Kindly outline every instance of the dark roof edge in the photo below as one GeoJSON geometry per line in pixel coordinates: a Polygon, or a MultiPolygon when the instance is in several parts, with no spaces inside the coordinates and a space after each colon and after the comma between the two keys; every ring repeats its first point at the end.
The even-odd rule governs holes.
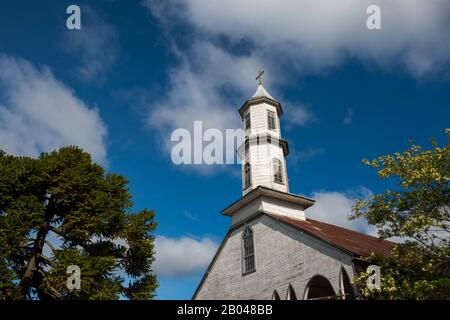
{"type": "Polygon", "coordinates": [[[204,274],[191,299],[195,299],[195,297],[205,281],[215,263],[226,242],[226,241],[232,232],[248,222],[253,220],[267,213],[261,210],[259,210],[253,214],[243,221],[240,222],[230,226],[214,256],[207,268],[204,274]]]}
{"type": "Polygon", "coordinates": [[[382,238],[378,237],[372,235],[366,234],[362,232],[347,228],[336,225],[318,220],[309,218],[307,218],[307,220],[329,225],[334,227],[346,230],[353,232],[358,233],[367,237],[373,238],[374,240],[388,242],[394,245],[398,243],[382,238]]]}
{"type": "MultiPolygon", "coordinates": [[[[333,247],[341,250],[348,253],[353,256],[355,257],[359,257],[363,256],[363,255],[353,252],[334,243],[330,242],[330,241],[319,236],[310,231],[289,223],[281,219],[278,219],[276,214],[272,214],[267,212],[262,212],[265,214],[269,216],[278,221],[290,226],[295,229],[300,230],[328,244],[333,247]]],[[[374,238],[379,240],[382,241],[388,242],[395,245],[396,243],[388,240],[382,239],[372,236],[356,231],[351,229],[345,228],[327,223],[318,220],[310,219],[306,219],[306,221],[311,220],[326,224],[343,229],[358,233],[365,236],[374,238]]]]}
{"type": "Polygon", "coordinates": [[[262,212],[266,215],[275,220],[291,227],[297,230],[300,230],[305,233],[323,242],[324,242],[332,247],[340,250],[351,255],[352,256],[359,256],[359,255],[352,252],[347,249],[341,247],[327,240],[320,237],[313,233],[308,230],[306,230],[291,224],[281,219],[278,219],[276,215],[266,212],[262,212]]]}
{"type": "Polygon", "coordinates": [[[229,236],[232,231],[231,227],[225,235],[225,236],[218,248],[214,256],[204,273],[202,278],[193,295],[191,299],[192,300],[194,300],[197,294],[205,281],[211,270],[214,264],[223,248],[229,236]]]}

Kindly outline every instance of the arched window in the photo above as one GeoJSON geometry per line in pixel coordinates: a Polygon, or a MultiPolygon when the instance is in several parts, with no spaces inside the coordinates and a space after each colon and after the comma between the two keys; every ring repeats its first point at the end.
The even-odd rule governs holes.
{"type": "Polygon", "coordinates": [[[341,267],[340,278],[341,294],[343,295],[343,299],[347,299],[352,300],[356,299],[354,290],[347,273],[343,267],[341,267]]]}
{"type": "Polygon", "coordinates": [[[281,160],[274,158],[273,161],[273,168],[274,178],[274,182],[282,184],[284,183],[283,180],[283,169],[281,160]]]}
{"type": "Polygon", "coordinates": [[[304,297],[307,299],[335,299],[336,297],[334,290],[330,282],[325,277],[320,275],[316,275],[310,280],[306,288],[304,297]]]}
{"type": "Polygon", "coordinates": [[[288,300],[297,300],[296,294],[292,286],[293,285],[289,285],[286,298],[288,300]]]}
{"type": "Polygon", "coordinates": [[[272,296],[272,300],[281,300],[279,295],[277,291],[275,289],[272,296]]]}
{"type": "Polygon", "coordinates": [[[251,168],[249,163],[246,163],[244,166],[244,189],[247,189],[251,184],[251,168]]]}
{"type": "Polygon", "coordinates": [[[244,231],[242,236],[243,250],[243,274],[246,274],[255,271],[255,258],[254,245],[253,232],[251,228],[247,227],[244,231]]]}

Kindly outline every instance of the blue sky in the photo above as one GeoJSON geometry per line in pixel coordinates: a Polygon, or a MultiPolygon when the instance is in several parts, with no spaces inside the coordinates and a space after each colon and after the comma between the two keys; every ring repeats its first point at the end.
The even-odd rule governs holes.
{"type": "Polygon", "coordinates": [[[355,197],[367,197],[386,188],[388,182],[379,180],[374,171],[361,164],[362,159],[407,149],[410,140],[426,146],[432,136],[442,143],[450,117],[450,34],[450,4],[446,1],[375,1],[381,7],[382,29],[371,31],[366,28],[366,7],[373,2],[351,0],[345,5],[323,1],[286,1],[282,7],[277,1],[201,1],[195,0],[159,1],[17,1],[2,4],[0,14],[0,148],[12,154],[34,155],[68,144],[79,144],[110,170],[128,177],[136,209],[147,207],[156,210],[158,223],[157,238],[158,262],[155,266],[160,282],[158,299],[190,298],[230,223],[229,219],[220,215],[219,211],[241,196],[240,165],[210,166],[174,166],[170,157],[170,134],[174,128],[191,128],[193,120],[202,120],[207,128],[237,128],[241,125],[238,110],[242,103],[252,95],[257,85],[255,78],[258,68],[265,68],[265,88],[284,106],[283,135],[290,143],[291,154],[287,158],[290,191],[316,198],[317,204],[306,212],[309,216],[369,233],[376,232],[362,221],[348,222],[346,218],[355,197]],[[66,27],[66,7],[75,3],[81,7],[82,30],[68,31],[66,27]]]}

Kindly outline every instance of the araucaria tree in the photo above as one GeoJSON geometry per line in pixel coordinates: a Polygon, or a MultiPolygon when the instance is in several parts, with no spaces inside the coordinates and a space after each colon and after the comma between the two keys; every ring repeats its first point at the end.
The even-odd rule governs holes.
{"type": "Polygon", "coordinates": [[[131,212],[132,202],[125,177],[115,174],[106,174],[102,167],[92,162],[90,155],[75,147],[66,147],[51,153],[42,153],[38,159],[12,156],[0,151],[0,299],[115,299],[122,298],[137,299],[149,299],[154,297],[158,282],[151,268],[154,257],[154,241],[153,232],[156,226],[154,212],[146,209],[136,213],[131,212]],[[81,272],[79,289],[67,284],[71,274],[67,274],[68,266],[77,266],[81,272]]]}
{"type": "Polygon", "coordinates": [[[425,150],[417,145],[412,145],[410,149],[404,152],[380,157],[372,161],[364,160],[365,163],[377,169],[379,177],[383,179],[390,178],[396,182],[396,187],[383,193],[374,195],[372,199],[356,202],[352,218],[365,217],[369,223],[377,227],[381,236],[385,238],[394,237],[400,238],[400,243],[394,248],[390,258],[384,259],[379,256],[373,256],[367,261],[381,266],[381,290],[370,290],[364,286],[368,274],[362,274],[356,282],[361,285],[364,296],[371,298],[396,299],[450,299],[450,190],[449,186],[450,172],[450,129],[446,129],[449,140],[445,146],[441,147],[433,140],[431,150],[425,150]]]}

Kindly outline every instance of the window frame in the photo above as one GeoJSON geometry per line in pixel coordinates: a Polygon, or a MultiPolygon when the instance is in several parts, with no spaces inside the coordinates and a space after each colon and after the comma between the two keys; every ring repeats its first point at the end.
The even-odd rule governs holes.
{"type": "Polygon", "coordinates": [[[277,130],[277,124],[275,112],[270,110],[267,110],[267,126],[268,130],[275,131],[277,130]],[[271,124],[273,124],[273,128],[272,129],[271,124]]]}
{"type": "Polygon", "coordinates": [[[246,131],[251,129],[251,123],[250,112],[248,112],[244,117],[244,127],[246,131]],[[248,127],[247,125],[248,123],[248,127]]]}
{"type": "Polygon", "coordinates": [[[242,234],[242,275],[250,274],[256,271],[256,257],[255,252],[254,233],[251,227],[246,226],[242,234]],[[249,263],[246,261],[253,261],[249,263]],[[251,266],[251,268],[247,267],[251,266]]]}
{"type": "Polygon", "coordinates": [[[244,157],[247,162],[249,155],[250,148],[249,150],[250,144],[249,140],[247,137],[244,142],[244,157]]]}
{"type": "Polygon", "coordinates": [[[244,190],[248,189],[251,185],[251,166],[249,162],[246,162],[244,165],[244,190]],[[247,173],[247,169],[248,167],[248,171],[247,173]],[[247,182],[248,179],[248,184],[247,182]]]}
{"type": "Polygon", "coordinates": [[[284,178],[283,163],[280,159],[276,158],[273,158],[272,162],[273,174],[273,182],[279,184],[284,185],[284,178]],[[281,179],[277,180],[277,178],[278,177],[281,179]],[[278,165],[278,169],[277,167],[278,165]]]}

